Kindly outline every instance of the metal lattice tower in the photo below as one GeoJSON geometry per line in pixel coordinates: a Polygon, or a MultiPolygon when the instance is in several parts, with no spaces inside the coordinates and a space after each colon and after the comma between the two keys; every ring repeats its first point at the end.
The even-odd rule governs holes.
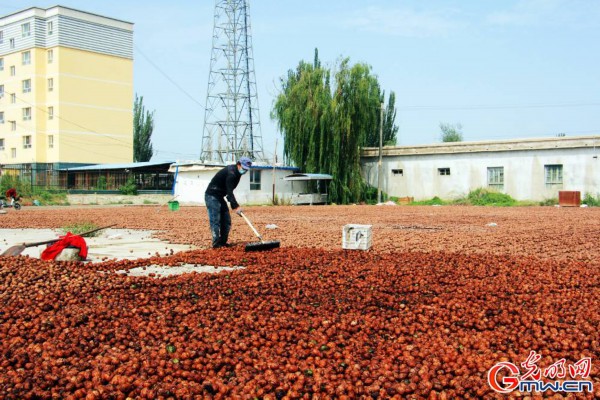
{"type": "Polygon", "coordinates": [[[238,160],[242,156],[247,156],[255,160],[264,160],[254,65],[251,36],[248,0],[216,0],[213,33],[213,42],[211,56],[201,154],[201,160],[225,163],[238,160]]]}

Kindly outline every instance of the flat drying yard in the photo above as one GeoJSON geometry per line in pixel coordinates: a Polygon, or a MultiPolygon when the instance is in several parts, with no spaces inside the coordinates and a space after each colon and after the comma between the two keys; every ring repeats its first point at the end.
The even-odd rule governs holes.
{"type": "MultiPolygon", "coordinates": [[[[266,240],[281,240],[280,250],[244,253],[244,244],[257,240],[242,219],[233,213],[232,248],[209,250],[210,236],[205,208],[186,206],[175,212],[157,206],[121,207],[28,208],[0,215],[0,228],[57,228],[81,222],[155,231],[155,236],[171,242],[199,246],[197,250],[168,254],[163,247],[142,260],[107,260],[98,264],[48,262],[22,256],[0,259],[0,399],[238,398],[242,399],[359,398],[375,399],[558,398],[600,398],[600,208],[379,206],[247,207],[245,212],[266,240]],[[497,387],[509,390],[508,395],[495,392],[488,382],[488,372],[499,362],[513,363],[522,375],[530,371],[543,382],[575,380],[593,385],[592,392],[570,393],[560,390],[530,391],[500,383],[509,370],[503,367],[496,377],[497,387]],[[174,276],[130,276],[122,271],[152,265],[173,266],[182,265],[245,266],[212,274],[195,272],[174,276]],[[345,224],[372,224],[372,248],[368,251],[341,250],[342,229],[345,224]]],[[[0,237],[0,253],[6,247],[0,237]]]]}

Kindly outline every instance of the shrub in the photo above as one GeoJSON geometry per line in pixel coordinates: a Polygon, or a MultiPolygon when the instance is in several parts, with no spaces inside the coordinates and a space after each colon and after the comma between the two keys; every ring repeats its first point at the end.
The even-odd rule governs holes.
{"type": "Polygon", "coordinates": [[[585,204],[590,207],[596,207],[600,206],[600,193],[595,196],[594,196],[590,193],[586,193],[583,200],[582,199],[582,204],[585,204]]]}
{"type": "Polygon", "coordinates": [[[410,203],[410,205],[443,205],[447,204],[444,200],[440,199],[437,195],[431,199],[422,201],[415,201],[410,203]]]}
{"type": "Polygon", "coordinates": [[[119,187],[119,191],[123,194],[126,195],[136,195],[138,194],[137,190],[137,186],[133,177],[129,177],[125,185],[119,187]]]}
{"type": "Polygon", "coordinates": [[[468,193],[467,199],[471,205],[490,206],[512,206],[516,204],[516,200],[509,195],[485,188],[478,188],[468,193]]]}

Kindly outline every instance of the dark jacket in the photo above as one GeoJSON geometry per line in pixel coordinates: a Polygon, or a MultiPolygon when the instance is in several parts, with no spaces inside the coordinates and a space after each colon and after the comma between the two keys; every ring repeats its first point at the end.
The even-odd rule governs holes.
{"type": "Polygon", "coordinates": [[[238,170],[237,165],[233,164],[225,167],[218,172],[212,179],[207,187],[206,194],[212,195],[219,198],[226,197],[228,202],[231,204],[231,208],[235,209],[239,207],[235,197],[233,191],[237,186],[241,178],[241,174],[238,170]]]}

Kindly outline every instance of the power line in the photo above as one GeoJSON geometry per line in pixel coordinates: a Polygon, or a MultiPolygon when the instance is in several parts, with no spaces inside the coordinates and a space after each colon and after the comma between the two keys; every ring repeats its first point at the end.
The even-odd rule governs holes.
{"type": "Polygon", "coordinates": [[[204,104],[201,103],[197,100],[173,79],[156,64],[137,46],[134,43],[134,47],[143,57],[149,63],[171,83],[184,94],[195,103],[201,107],[205,108],[204,104]]]}
{"type": "Polygon", "coordinates": [[[569,103],[547,104],[531,104],[515,105],[517,104],[509,105],[472,105],[450,106],[439,105],[439,106],[434,105],[428,106],[426,105],[400,106],[396,108],[400,110],[411,111],[432,111],[455,110],[477,110],[500,109],[519,109],[542,108],[557,108],[588,107],[595,107],[600,106],[600,103],[569,103]]]}
{"type": "MultiPolygon", "coordinates": [[[[54,117],[68,123],[83,129],[85,131],[117,141],[126,145],[129,147],[133,147],[133,143],[128,142],[108,135],[97,132],[89,128],[77,123],[64,118],[57,114],[53,114],[53,118],[54,117]]],[[[50,114],[47,110],[35,104],[29,102],[21,98],[14,93],[16,99],[41,111],[50,116],[50,114]]]]}

